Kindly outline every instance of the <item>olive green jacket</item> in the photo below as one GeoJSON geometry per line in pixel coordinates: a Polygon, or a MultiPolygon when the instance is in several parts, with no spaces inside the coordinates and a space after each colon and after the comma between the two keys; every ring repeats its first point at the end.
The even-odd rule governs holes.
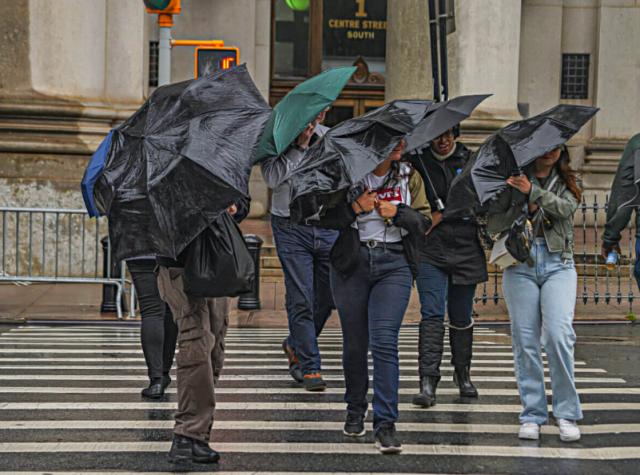
{"type": "MultiPolygon", "coordinates": [[[[579,201],[567,187],[565,183],[559,178],[551,191],[544,190],[535,176],[531,180],[532,185],[528,201],[541,207],[553,224],[552,229],[544,229],[544,235],[550,252],[562,252],[562,259],[573,259],[573,244],[574,240],[573,225],[573,214],[579,206],[579,201]]],[[[487,226],[489,233],[496,234],[508,231],[512,224],[522,211],[524,205],[527,201],[527,196],[514,188],[510,187],[500,194],[497,201],[491,204],[488,215],[487,226]]],[[[548,180],[553,180],[558,173],[555,166],[548,180]]]]}

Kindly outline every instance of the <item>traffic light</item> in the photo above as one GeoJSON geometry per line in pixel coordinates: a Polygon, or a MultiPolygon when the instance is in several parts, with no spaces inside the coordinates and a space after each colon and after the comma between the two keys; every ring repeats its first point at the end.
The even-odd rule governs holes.
{"type": "Polygon", "coordinates": [[[203,47],[197,47],[195,51],[195,76],[200,77],[205,76],[213,72],[220,70],[226,70],[239,65],[240,56],[239,49],[235,47],[216,46],[212,47],[205,46],[203,47]]]}
{"type": "Polygon", "coordinates": [[[181,8],[181,0],[143,0],[148,13],[165,14],[180,14],[181,8]]]}

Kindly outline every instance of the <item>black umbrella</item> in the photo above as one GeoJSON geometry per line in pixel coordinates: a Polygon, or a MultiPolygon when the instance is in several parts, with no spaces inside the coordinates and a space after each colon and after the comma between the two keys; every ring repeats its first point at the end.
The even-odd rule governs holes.
{"type": "Polygon", "coordinates": [[[393,101],[363,115],[343,122],[329,130],[307,153],[290,179],[291,187],[291,222],[296,222],[314,215],[319,211],[320,207],[329,208],[346,199],[346,194],[350,186],[359,182],[387,158],[402,139],[414,130],[427,114],[433,105],[431,101],[417,100],[393,101]]]}
{"type": "Polygon", "coordinates": [[[243,64],[230,70],[216,72],[204,77],[158,88],[140,109],[114,132],[106,166],[94,190],[94,196],[101,212],[109,217],[109,233],[116,260],[147,255],[176,256],[210,223],[223,211],[239,199],[247,196],[252,160],[271,109],[257,89],[243,64]]]}
{"type": "Polygon", "coordinates": [[[473,111],[482,101],[491,96],[491,94],[485,95],[474,95],[460,96],[450,100],[433,104],[427,117],[415,128],[413,132],[406,137],[406,145],[402,154],[415,153],[427,147],[430,141],[436,138],[469,117],[473,111]]]}
{"type": "Polygon", "coordinates": [[[488,138],[470,159],[465,167],[452,184],[447,201],[447,208],[444,213],[444,217],[469,216],[480,206],[485,204],[508,187],[506,181],[512,173],[525,167],[544,154],[561,146],[577,133],[597,112],[598,108],[562,104],[532,118],[512,123],[488,138]]]}
{"type": "Polygon", "coordinates": [[[479,103],[486,99],[488,95],[461,96],[452,100],[434,104],[430,101],[414,100],[393,101],[364,115],[346,121],[333,128],[315,145],[311,148],[291,178],[291,219],[295,222],[316,214],[322,205],[325,209],[345,200],[348,189],[361,180],[387,158],[400,140],[406,138],[405,153],[415,152],[427,146],[429,142],[467,118],[479,103]]]}

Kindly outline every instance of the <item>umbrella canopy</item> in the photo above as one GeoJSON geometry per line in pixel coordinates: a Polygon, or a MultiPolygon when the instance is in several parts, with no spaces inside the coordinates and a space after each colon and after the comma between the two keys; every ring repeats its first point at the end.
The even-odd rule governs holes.
{"type": "Polygon", "coordinates": [[[561,146],[577,133],[597,112],[598,108],[561,104],[535,117],[512,123],[488,138],[471,158],[465,167],[452,184],[447,201],[447,208],[444,213],[444,217],[467,216],[473,213],[473,209],[485,204],[508,187],[506,180],[515,171],[527,166],[543,155],[561,146]]]}
{"type": "Polygon", "coordinates": [[[99,217],[99,212],[94,201],[93,194],[94,186],[102,173],[106,162],[113,134],[113,129],[109,133],[92,156],[85,170],[81,184],[81,189],[84,202],[90,217],[99,217]]]}
{"type": "Polygon", "coordinates": [[[326,71],[298,85],[291,91],[276,105],[267,124],[254,160],[257,163],[271,156],[280,155],[321,112],[333,103],[357,68],[353,67],[338,67],[326,71]]]}
{"type": "Polygon", "coordinates": [[[485,95],[474,95],[460,96],[450,100],[433,104],[427,117],[415,128],[413,132],[406,137],[406,144],[403,154],[411,153],[415,153],[427,147],[430,141],[436,138],[469,117],[473,111],[482,101],[491,96],[491,94],[485,95]]]}
{"type": "Polygon", "coordinates": [[[147,255],[161,255],[175,258],[197,235],[223,211],[242,197],[246,197],[252,162],[262,131],[271,111],[249,75],[246,66],[242,65],[233,69],[216,72],[201,78],[158,88],[141,108],[114,132],[106,166],[95,188],[94,197],[109,218],[109,233],[115,258],[122,259],[147,255]]]}
{"type": "Polygon", "coordinates": [[[319,211],[320,207],[329,208],[343,201],[350,186],[358,183],[381,163],[387,159],[400,140],[412,132],[431,110],[432,102],[419,100],[407,101],[398,100],[392,102],[358,117],[345,121],[329,130],[307,153],[290,178],[291,190],[291,221],[295,222],[310,217],[319,211]]]}

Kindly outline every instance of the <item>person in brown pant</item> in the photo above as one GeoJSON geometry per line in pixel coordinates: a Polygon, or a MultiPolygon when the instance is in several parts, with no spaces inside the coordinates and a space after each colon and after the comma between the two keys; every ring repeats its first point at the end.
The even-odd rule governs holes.
{"type": "MultiPolygon", "coordinates": [[[[222,371],[224,360],[226,334],[229,321],[230,299],[226,297],[218,298],[193,298],[184,293],[183,283],[185,250],[175,260],[163,257],[157,257],[158,271],[158,286],[161,298],[169,305],[178,328],[178,353],[176,359],[178,406],[175,416],[174,439],[168,458],[171,463],[217,463],[221,456],[208,445],[214,420],[215,400],[215,387],[222,371]]],[[[237,209],[235,205],[229,209],[230,214],[234,215],[237,209]]]]}

